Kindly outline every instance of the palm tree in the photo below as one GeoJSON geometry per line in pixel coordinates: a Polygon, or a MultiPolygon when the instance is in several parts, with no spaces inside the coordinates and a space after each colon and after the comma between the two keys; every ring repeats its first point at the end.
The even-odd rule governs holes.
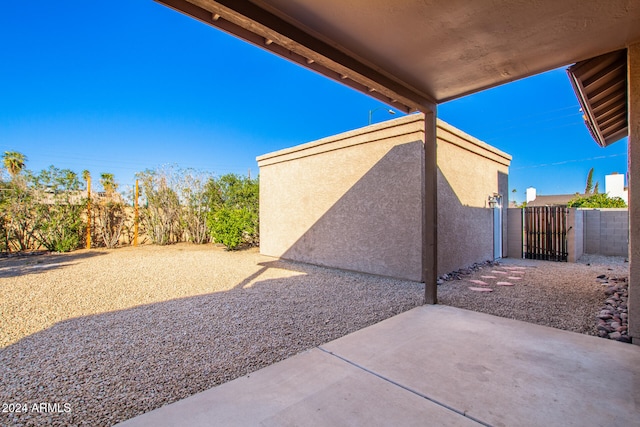
{"type": "Polygon", "coordinates": [[[3,157],[3,164],[13,179],[23,170],[25,165],[27,158],[24,154],[14,151],[5,151],[3,157]]]}
{"type": "Polygon", "coordinates": [[[86,238],[86,248],[89,249],[91,248],[91,176],[90,171],[86,169],[82,171],[82,178],[86,181],[87,185],[87,217],[86,238]]]}
{"type": "Polygon", "coordinates": [[[593,178],[594,168],[591,168],[588,173],[586,183],[584,194],[587,195],[595,194],[599,193],[599,182],[596,182],[594,186],[593,182],[593,178]]]}
{"type": "Polygon", "coordinates": [[[594,168],[591,168],[588,173],[585,187],[584,194],[590,194],[593,188],[593,180],[592,182],[593,176],[594,168]]]}
{"type": "Polygon", "coordinates": [[[114,175],[110,173],[102,173],[101,176],[100,182],[107,195],[107,196],[111,197],[116,190],[118,186],[119,185],[115,182],[114,175]]]}

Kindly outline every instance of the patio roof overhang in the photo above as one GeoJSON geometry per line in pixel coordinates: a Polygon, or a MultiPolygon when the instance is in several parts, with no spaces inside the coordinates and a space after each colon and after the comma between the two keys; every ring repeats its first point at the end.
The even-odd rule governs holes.
{"type": "Polygon", "coordinates": [[[585,123],[593,138],[600,146],[605,147],[619,140],[628,135],[627,78],[627,51],[623,49],[573,64],[567,71],[584,115],[585,123]]]}
{"type": "Polygon", "coordinates": [[[619,50],[640,39],[640,2],[633,0],[584,1],[580,0],[544,0],[533,2],[526,0],[454,0],[446,2],[415,0],[355,0],[346,2],[342,0],[155,0],[168,6],[378,99],[405,112],[433,110],[435,105],[515,80],[619,50]]]}
{"type": "MultiPolygon", "coordinates": [[[[628,77],[629,93],[625,102],[629,112],[629,181],[640,181],[640,168],[632,160],[640,149],[640,97],[640,0],[451,0],[447,1],[425,0],[155,0],[186,14],[376,98],[405,112],[420,111],[425,112],[425,155],[423,239],[423,264],[426,304],[437,304],[437,168],[435,124],[438,104],[509,82],[625,49],[629,52],[628,77]]],[[[630,307],[635,310],[640,308],[640,293],[635,294],[640,272],[640,244],[640,233],[634,221],[640,216],[640,205],[630,203],[630,307]]],[[[640,323],[629,319],[629,335],[638,339],[640,335],[640,323]]],[[[593,115],[595,120],[613,113],[616,103],[593,115]]],[[[598,141],[606,145],[618,137],[620,130],[598,141]]],[[[630,184],[630,200],[637,193],[630,184]]],[[[589,102],[589,94],[585,92],[585,107],[589,102]]]]}

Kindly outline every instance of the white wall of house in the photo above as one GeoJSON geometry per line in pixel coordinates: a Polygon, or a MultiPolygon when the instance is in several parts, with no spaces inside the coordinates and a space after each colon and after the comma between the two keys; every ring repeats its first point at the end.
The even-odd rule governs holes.
{"type": "Polygon", "coordinates": [[[628,205],[628,190],[625,189],[625,178],[624,174],[620,174],[614,173],[615,174],[605,175],[605,191],[609,197],[621,197],[628,205]]]}

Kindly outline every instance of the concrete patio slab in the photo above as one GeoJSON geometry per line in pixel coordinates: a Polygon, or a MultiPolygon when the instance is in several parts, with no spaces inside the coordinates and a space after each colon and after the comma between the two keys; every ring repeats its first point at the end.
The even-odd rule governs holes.
{"type": "Polygon", "coordinates": [[[415,426],[434,425],[479,426],[473,421],[352,365],[322,350],[315,348],[246,376],[119,424],[123,427],[188,426],[192,427],[215,426],[329,426],[392,425],[415,426]]]}
{"type": "Polygon", "coordinates": [[[628,426],[640,424],[640,347],[445,306],[422,306],[238,379],[122,423],[122,427],[162,426],[263,425],[454,425],[527,426],[556,425],[597,426],[628,426]]]}
{"type": "Polygon", "coordinates": [[[322,346],[326,350],[379,375],[492,426],[538,426],[542,425],[585,426],[616,425],[623,426],[640,425],[640,347],[623,343],[446,306],[423,306],[322,346]]]}

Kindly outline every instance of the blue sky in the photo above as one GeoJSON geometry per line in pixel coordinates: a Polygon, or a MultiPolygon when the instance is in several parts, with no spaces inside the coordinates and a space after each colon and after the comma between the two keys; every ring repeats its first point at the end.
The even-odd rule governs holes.
{"type": "MultiPolygon", "coordinates": [[[[369,111],[384,106],[379,102],[149,0],[116,0],[108,2],[65,0],[58,2],[36,0],[28,2],[7,2],[0,11],[0,151],[20,151],[28,156],[27,168],[37,171],[52,165],[77,171],[89,169],[94,177],[103,172],[114,173],[122,188],[134,183],[134,173],[168,163],[210,171],[216,174],[257,172],[255,156],[367,125],[369,111]]],[[[516,189],[516,199],[523,200],[526,187],[535,186],[540,194],[572,193],[583,190],[588,169],[595,167],[595,177],[604,188],[604,174],[627,171],[627,139],[602,150],[589,136],[564,69],[560,69],[440,105],[438,115],[445,121],[513,156],[510,172],[510,189],[516,189]]],[[[381,109],[373,113],[374,123],[395,117],[381,109]]]]}

